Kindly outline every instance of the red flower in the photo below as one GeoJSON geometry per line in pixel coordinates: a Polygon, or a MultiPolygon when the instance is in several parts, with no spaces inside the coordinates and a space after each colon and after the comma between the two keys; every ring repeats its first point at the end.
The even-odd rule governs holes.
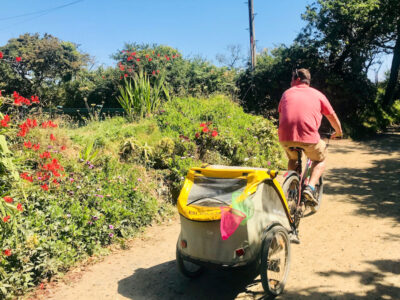
{"type": "Polygon", "coordinates": [[[131,57],[130,55],[127,59],[127,61],[129,61],[133,59],[132,55],[131,57]]]}
{"type": "Polygon", "coordinates": [[[8,122],[10,121],[10,117],[7,115],[6,114],[0,122],[1,126],[4,127],[8,127],[8,122]]]}
{"type": "Polygon", "coordinates": [[[31,148],[32,146],[32,144],[29,140],[28,142],[24,142],[24,147],[27,148],[31,148]]]}
{"type": "Polygon", "coordinates": [[[3,54],[0,50],[0,59],[4,58],[3,57],[3,54]]]}
{"type": "Polygon", "coordinates": [[[157,56],[159,57],[160,55],[158,52],[157,56]]]}
{"type": "Polygon", "coordinates": [[[126,68],[122,65],[119,65],[119,69],[122,71],[126,70],[124,69],[126,68]]]}
{"type": "Polygon", "coordinates": [[[22,213],[23,209],[22,204],[20,203],[18,203],[17,206],[17,210],[21,211],[22,213]]]}
{"type": "Polygon", "coordinates": [[[19,62],[21,62],[21,57],[16,57],[16,61],[19,62]]]}
{"type": "Polygon", "coordinates": [[[9,197],[10,196],[6,196],[2,198],[4,199],[4,201],[8,203],[12,203],[13,202],[13,198],[9,197]]]}
{"type": "Polygon", "coordinates": [[[63,151],[66,150],[66,146],[64,145],[62,146],[61,147],[60,149],[63,151]]]}
{"type": "Polygon", "coordinates": [[[7,255],[7,257],[12,255],[12,254],[10,249],[5,249],[7,250],[3,250],[5,251],[3,252],[6,257],[7,255]]]}
{"type": "Polygon", "coordinates": [[[31,105],[31,104],[30,100],[24,97],[23,97],[20,95],[15,91],[13,92],[14,104],[19,106],[23,104],[27,105],[27,106],[31,105]]]}
{"type": "Polygon", "coordinates": [[[24,173],[22,173],[21,172],[20,177],[30,182],[33,182],[33,177],[28,175],[25,171],[24,173]]]}
{"type": "Polygon", "coordinates": [[[40,149],[40,144],[38,143],[39,144],[34,144],[32,147],[32,149],[36,151],[40,149]]]}
{"type": "Polygon", "coordinates": [[[151,62],[152,60],[152,58],[149,58],[148,61],[151,62]]]}
{"type": "Polygon", "coordinates": [[[55,140],[56,140],[55,136],[52,134],[50,134],[50,140],[54,141],[55,140]]]}
{"type": "Polygon", "coordinates": [[[40,158],[44,159],[45,158],[49,158],[50,160],[51,156],[50,152],[46,151],[47,152],[42,152],[44,153],[40,154],[40,158]]]}
{"type": "Polygon", "coordinates": [[[205,133],[209,132],[209,129],[206,127],[204,127],[202,131],[205,133]]]}
{"type": "Polygon", "coordinates": [[[160,70],[157,70],[157,73],[160,73],[160,70]]]}
{"type": "Polygon", "coordinates": [[[145,57],[148,58],[149,56],[149,54],[146,54],[145,57]]]}
{"type": "Polygon", "coordinates": [[[171,59],[168,57],[166,57],[167,61],[169,61],[171,59]]]}
{"type": "Polygon", "coordinates": [[[53,179],[53,181],[52,182],[57,185],[60,183],[56,180],[58,179],[53,179]]]}
{"type": "Polygon", "coordinates": [[[34,95],[30,97],[32,98],[31,99],[32,103],[40,103],[38,96],[34,95]]]}
{"type": "Polygon", "coordinates": [[[8,216],[3,217],[3,221],[4,223],[8,222],[8,221],[10,218],[10,216],[6,215],[8,216]]]}
{"type": "Polygon", "coordinates": [[[195,138],[199,138],[200,134],[198,131],[195,135],[195,138]]]}
{"type": "Polygon", "coordinates": [[[123,75],[126,77],[128,77],[128,74],[126,73],[123,75]]]}
{"type": "Polygon", "coordinates": [[[201,123],[200,126],[201,127],[206,127],[206,124],[205,123],[201,123]]]}
{"type": "Polygon", "coordinates": [[[48,185],[47,184],[43,184],[42,186],[41,184],[41,188],[45,191],[48,191],[49,189],[48,185]]]}
{"type": "Polygon", "coordinates": [[[141,59],[137,58],[136,61],[139,62],[140,60],[141,59]]]}
{"type": "Polygon", "coordinates": [[[134,56],[136,55],[136,52],[132,52],[131,55],[134,56]]]}
{"type": "Polygon", "coordinates": [[[154,71],[152,71],[152,75],[155,75],[157,73],[154,71]]]}
{"type": "Polygon", "coordinates": [[[44,283],[41,283],[39,286],[40,289],[44,289],[44,283]]]}
{"type": "Polygon", "coordinates": [[[216,137],[218,134],[219,133],[215,130],[213,130],[212,133],[212,137],[216,137]]]}

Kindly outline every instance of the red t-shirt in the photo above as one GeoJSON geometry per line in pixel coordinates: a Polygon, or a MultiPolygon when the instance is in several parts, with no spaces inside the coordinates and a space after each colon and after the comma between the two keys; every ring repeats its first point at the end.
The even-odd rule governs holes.
{"type": "Polygon", "coordinates": [[[292,87],[284,92],[280,101],[279,106],[280,119],[278,132],[280,141],[292,141],[316,144],[320,139],[318,131],[321,124],[322,115],[329,115],[334,114],[334,110],[325,95],[315,89],[310,87],[306,84],[301,84],[292,87]]]}

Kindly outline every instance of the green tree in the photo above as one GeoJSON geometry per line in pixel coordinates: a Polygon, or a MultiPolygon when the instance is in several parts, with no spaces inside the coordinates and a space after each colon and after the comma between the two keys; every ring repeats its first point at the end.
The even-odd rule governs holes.
{"type": "Polygon", "coordinates": [[[183,58],[181,53],[177,50],[168,46],[153,44],[125,44],[124,49],[113,55],[114,59],[118,61],[118,66],[123,76],[130,76],[141,71],[149,75],[152,83],[153,83],[160,72],[164,73],[166,84],[171,94],[181,96],[189,95],[193,96],[204,95],[221,92],[221,93],[234,94],[236,90],[234,82],[236,72],[225,67],[219,68],[204,59],[197,57],[189,59],[183,58]]]}
{"type": "Polygon", "coordinates": [[[35,94],[45,101],[52,100],[57,101],[62,85],[66,82],[70,81],[89,61],[89,56],[78,51],[76,45],[70,42],[62,41],[52,35],[46,34],[43,35],[27,33],[16,38],[10,39],[6,45],[0,47],[0,51],[3,53],[4,59],[0,60],[0,75],[2,79],[0,88],[7,93],[11,93],[15,90],[26,96],[35,94]],[[15,60],[16,57],[21,57],[20,61],[15,60]]]}
{"type": "Polygon", "coordinates": [[[400,64],[400,2],[396,0],[319,0],[308,7],[303,17],[308,23],[303,33],[298,37],[298,41],[305,45],[313,44],[318,48],[322,56],[326,57],[327,62],[333,71],[338,74],[349,73],[367,73],[371,65],[375,62],[377,55],[382,53],[393,54],[393,59],[389,78],[382,104],[386,107],[390,106],[393,102],[399,74],[400,64]]]}

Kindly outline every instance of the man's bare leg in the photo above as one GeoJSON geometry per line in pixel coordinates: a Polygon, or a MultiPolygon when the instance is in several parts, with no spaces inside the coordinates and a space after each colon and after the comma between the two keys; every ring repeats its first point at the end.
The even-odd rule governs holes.
{"type": "Polygon", "coordinates": [[[311,177],[309,183],[312,187],[315,187],[316,183],[317,185],[319,181],[319,179],[322,175],[325,169],[325,161],[319,161],[321,162],[315,161],[312,162],[311,173],[311,177]]]}

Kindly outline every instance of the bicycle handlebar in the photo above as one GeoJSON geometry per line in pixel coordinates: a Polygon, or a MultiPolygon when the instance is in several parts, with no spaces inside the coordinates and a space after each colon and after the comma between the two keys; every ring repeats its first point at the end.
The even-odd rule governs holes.
{"type": "MultiPolygon", "coordinates": [[[[321,132],[320,135],[321,137],[326,138],[330,140],[332,136],[335,132],[336,131],[332,131],[330,132],[321,132]]],[[[336,139],[340,139],[344,136],[338,136],[336,137],[334,138],[336,139]]]]}

